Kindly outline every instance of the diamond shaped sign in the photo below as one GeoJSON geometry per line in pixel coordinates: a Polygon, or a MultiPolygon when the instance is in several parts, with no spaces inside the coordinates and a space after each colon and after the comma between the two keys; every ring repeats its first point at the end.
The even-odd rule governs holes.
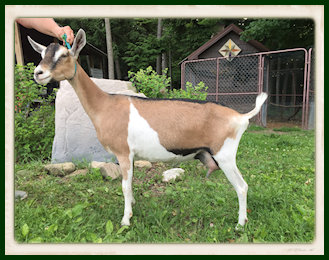
{"type": "Polygon", "coordinates": [[[228,61],[230,61],[241,52],[241,49],[230,39],[219,49],[219,53],[223,56],[226,57],[228,61]]]}

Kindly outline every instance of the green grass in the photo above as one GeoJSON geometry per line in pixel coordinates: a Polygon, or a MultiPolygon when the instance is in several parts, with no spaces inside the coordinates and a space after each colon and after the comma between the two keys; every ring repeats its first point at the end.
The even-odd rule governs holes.
{"type": "Polygon", "coordinates": [[[279,128],[273,128],[273,131],[288,132],[302,131],[302,129],[298,127],[281,127],[279,128]]]}
{"type": "MultiPolygon", "coordinates": [[[[237,156],[237,164],[249,186],[248,197],[248,222],[243,230],[237,232],[234,228],[238,219],[238,203],[236,193],[221,171],[213,172],[209,179],[205,178],[206,170],[197,160],[181,164],[155,164],[151,169],[142,171],[135,169],[133,187],[134,196],[136,200],[130,227],[121,228],[120,224],[124,207],[124,200],[121,188],[121,180],[104,179],[98,170],[90,169],[87,175],[65,179],[47,175],[41,163],[33,162],[23,165],[16,165],[15,174],[15,188],[28,192],[28,198],[15,201],[15,238],[17,242],[83,243],[87,242],[100,243],[270,243],[304,243],[312,242],[314,238],[315,212],[315,163],[314,132],[301,130],[293,131],[270,132],[251,128],[242,137],[237,156]],[[185,174],[180,180],[170,183],[161,183],[161,172],[177,165],[185,169],[185,174]]],[[[83,168],[87,164],[82,164],[78,167],[83,168]]]]}

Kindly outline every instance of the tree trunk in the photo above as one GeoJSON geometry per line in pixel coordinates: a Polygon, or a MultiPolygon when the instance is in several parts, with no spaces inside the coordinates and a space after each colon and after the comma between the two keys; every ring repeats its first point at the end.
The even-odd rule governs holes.
{"type": "MultiPolygon", "coordinates": [[[[156,71],[159,75],[161,74],[162,56],[160,53],[157,57],[156,66],[156,71]]],[[[157,33],[157,39],[159,40],[161,38],[162,34],[162,19],[160,18],[158,18],[157,33]]]]}
{"type": "Polygon", "coordinates": [[[169,56],[168,54],[169,58],[168,56],[169,62],[168,60],[169,66],[169,76],[171,80],[170,81],[170,87],[171,91],[173,89],[172,82],[172,53],[170,48],[169,51],[169,56]]]}
{"type": "Polygon", "coordinates": [[[111,30],[109,18],[105,18],[106,39],[107,45],[108,64],[109,79],[114,79],[114,67],[113,52],[112,43],[111,30]]]}
{"type": "Polygon", "coordinates": [[[162,71],[167,68],[167,64],[166,53],[162,53],[162,71]]]}
{"type": "Polygon", "coordinates": [[[119,58],[117,56],[115,59],[115,67],[117,79],[120,79],[121,81],[122,77],[120,66],[119,58]]]}

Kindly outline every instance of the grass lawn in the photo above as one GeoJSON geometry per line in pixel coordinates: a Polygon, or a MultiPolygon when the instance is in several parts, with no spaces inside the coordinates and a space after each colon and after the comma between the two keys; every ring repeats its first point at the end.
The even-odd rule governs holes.
{"type": "MultiPolygon", "coordinates": [[[[251,126],[242,137],[237,156],[237,165],[249,186],[248,197],[248,222],[242,231],[234,231],[238,218],[238,202],[236,193],[224,175],[222,171],[213,172],[209,179],[205,179],[206,169],[198,160],[179,164],[169,164],[157,163],[149,170],[134,170],[133,190],[136,203],[133,207],[133,215],[130,227],[121,227],[120,224],[124,208],[124,200],[121,188],[121,179],[112,180],[103,178],[98,170],[92,169],[85,175],[65,179],[48,175],[39,161],[15,166],[15,188],[28,192],[28,198],[15,201],[15,238],[17,242],[78,243],[209,243],[302,243],[313,242],[315,225],[315,152],[314,131],[304,131],[297,128],[267,129],[251,126]],[[180,180],[166,184],[161,181],[163,171],[173,167],[182,167],[186,171],[180,180]]],[[[81,163],[78,168],[87,168],[87,164],[81,163]]]]}

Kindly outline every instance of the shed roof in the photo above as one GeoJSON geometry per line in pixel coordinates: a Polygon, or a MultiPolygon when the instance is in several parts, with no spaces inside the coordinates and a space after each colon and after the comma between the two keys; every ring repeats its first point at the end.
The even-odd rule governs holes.
{"type": "MultiPolygon", "coordinates": [[[[239,35],[243,32],[243,30],[234,24],[230,24],[230,25],[225,28],[225,29],[221,31],[216,35],[214,36],[208,41],[184,59],[182,62],[186,60],[191,60],[198,59],[198,56],[213,45],[215,44],[221,39],[229,33],[233,31],[234,32],[239,35]]],[[[268,51],[270,50],[263,45],[263,44],[258,41],[254,40],[249,40],[247,43],[251,45],[260,51],[268,51]]]]}

